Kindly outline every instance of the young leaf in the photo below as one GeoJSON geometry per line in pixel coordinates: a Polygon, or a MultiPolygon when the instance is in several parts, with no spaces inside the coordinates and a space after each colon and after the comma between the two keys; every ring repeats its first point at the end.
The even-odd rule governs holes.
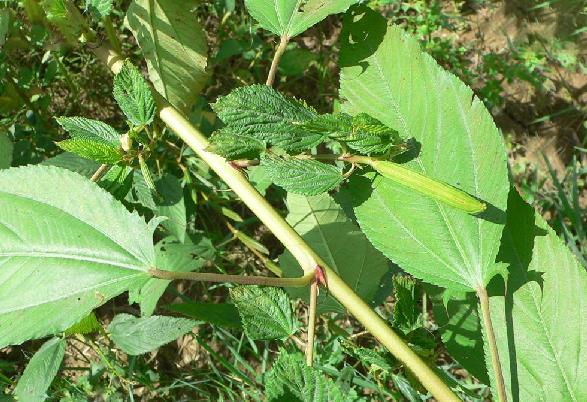
{"type": "Polygon", "coordinates": [[[255,159],[259,157],[260,153],[266,149],[266,142],[258,139],[251,135],[227,128],[225,128],[215,132],[210,138],[210,145],[209,150],[222,156],[229,160],[242,159],[255,159]]]}
{"type": "Polygon", "coordinates": [[[298,327],[297,321],[292,311],[290,300],[285,292],[281,288],[250,286],[238,286],[230,289],[230,295],[240,314],[245,331],[250,338],[256,340],[279,339],[283,339],[288,337],[297,331],[298,327]]]}
{"type": "Polygon", "coordinates": [[[18,401],[35,402],[43,402],[47,397],[46,392],[59,370],[64,356],[66,344],[65,339],[53,338],[43,344],[39,350],[32,357],[19,380],[13,394],[20,400],[18,401]]]}
{"type": "Polygon", "coordinates": [[[112,4],[113,0],[85,0],[85,11],[90,12],[95,19],[100,20],[103,18],[108,16],[112,11],[112,4]]]}
{"type": "Polygon", "coordinates": [[[87,27],[84,19],[77,7],[71,0],[42,0],[40,3],[45,12],[48,21],[55,25],[69,44],[76,45],[82,32],[82,28],[87,27]]]}
{"type": "Polygon", "coordinates": [[[0,132],[0,169],[6,169],[10,167],[12,162],[13,150],[13,144],[6,134],[0,132]]]}
{"type": "Polygon", "coordinates": [[[134,0],[129,7],[126,16],[128,25],[141,48],[146,59],[150,78],[156,90],[173,105],[184,112],[189,111],[207,80],[207,75],[205,71],[207,60],[207,43],[205,35],[194,11],[198,4],[197,0],[183,0],[179,3],[175,0],[134,0]]]}
{"type": "Polygon", "coordinates": [[[164,316],[154,316],[138,318],[128,314],[118,314],[113,319],[108,328],[113,341],[122,351],[130,355],[138,355],[150,352],[174,340],[192,330],[195,325],[195,321],[187,319],[164,316]]]}
{"type": "Polygon", "coordinates": [[[219,98],[213,106],[214,110],[225,125],[232,131],[238,132],[242,135],[251,136],[288,151],[302,151],[313,147],[321,143],[327,137],[326,133],[305,130],[301,127],[302,123],[317,116],[315,111],[304,103],[295,99],[286,97],[269,86],[258,84],[235,89],[229,95],[219,98]]]}
{"type": "MultiPolygon", "coordinates": [[[[210,240],[204,237],[200,237],[195,243],[189,238],[184,241],[184,245],[172,241],[171,238],[164,239],[156,245],[156,267],[162,270],[180,272],[198,271],[207,261],[213,257],[215,250],[210,240]]],[[[139,303],[142,317],[151,315],[154,311],[158,301],[171,281],[155,278],[151,278],[139,289],[129,294],[129,303],[139,303]]]]}
{"type": "Polygon", "coordinates": [[[56,119],[59,124],[70,134],[71,138],[57,143],[62,149],[101,163],[113,164],[121,160],[122,156],[122,152],[120,148],[119,135],[114,128],[100,121],[79,117],[61,117],[56,119]]]}
{"type": "Polygon", "coordinates": [[[311,159],[302,159],[294,157],[284,156],[279,156],[268,153],[261,154],[261,165],[265,168],[268,175],[275,184],[284,188],[286,191],[304,195],[316,195],[331,190],[340,184],[343,180],[342,172],[336,166],[327,164],[311,159]]]}
{"type": "Polygon", "coordinates": [[[151,92],[151,89],[139,70],[130,61],[125,61],[121,69],[114,79],[113,94],[118,104],[131,123],[136,126],[141,126],[150,124],[153,120],[155,115],[156,109],[155,101],[151,92]]]}
{"type": "Polygon", "coordinates": [[[216,325],[233,328],[242,328],[242,322],[238,310],[234,304],[224,303],[202,303],[188,302],[190,303],[173,304],[165,306],[165,308],[171,311],[179,313],[199,321],[204,321],[214,325],[216,325]]]}
{"type": "Polygon", "coordinates": [[[329,402],[333,402],[352,401],[353,399],[347,394],[343,393],[341,389],[330,379],[325,376],[317,369],[306,365],[304,358],[300,353],[288,354],[285,350],[281,350],[277,360],[267,375],[265,383],[265,389],[266,397],[269,402],[274,401],[280,401],[329,402]]]}
{"type": "MultiPolygon", "coordinates": [[[[389,270],[388,261],[382,254],[373,247],[355,224],[347,218],[340,206],[327,194],[310,197],[288,194],[287,203],[289,213],[287,217],[288,222],[303,238],[308,244],[312,244],[314,249],[362,299],[369,303],[374,300],[384,276],[389,270]]],[[[278,259],[285,276],[294,277],[304,275],[299,265],[290,253],[286,251],[278,259]]],[[[344,312],[343,308],[333,298],[328,296],[328,292],[320,292],[318,299],[318,311],[329,311],[344,312]]],[[[288,293],[293,297],[302,297],[308,302],[310,293],[306,289],[294,288],[287,288],[288,293]]]]}
{"type": "Polygon", "coordinates": [[[397,131],[386,126],[378,120],[364,113],[360,113],[352,118],[352,131],[350,135],[340,139],[347,143],[350,148],[362,154],[383,154],[395,148],[399,151],[406,149],[405,143],[400,137],[397,131]]]}
{"type": "Polygon", "coordinates": [[[391,372],[395,365],[393,357],[387,353],[383,355],[373,349],[370,349],[358,346],[351,341],[343,338],[340,342],[340,344],[344,352],[352,356],[368,369],[370,374],[381,372],[386,374],[391,372]]]}
{"type": "Polygon", "coordinates": [[[132,187],[134,175],[133,173],[134,169],[128,166],[115,165],[110,168],[106,174],[102,177],[98,183],[99,185],[114,196],[117,200],[123,200],[126,196],[132,187]]]}
{"type": "Polygon", "coordinates": [[[321,21],[329,15],[334,14],[341,13],[347,10],[357,0],[309,0],[305,1],[295,0],[245,0],[245,5],[250,14],[258,21],[261,27],[277,35],[291,38],[303,32],[310,27],[321,21]]]}
{"type": "Polygon", "coordinates": [[[421,144],[422,152],[405,166],[411,170],[461,189],[491,206],[481,218],[469,215],[399,185],[381,176],[353,177],[350,182],[357,220],[366,235],[375,246],[409,273],[428,282],[454,290],[471,291],[486,285],[492,277],[502,271],[495,261],[503,226],[508,187],[507,158],[502,138],[484,104],[473,96],[473,92],[455,77],[438,66],[432,58],[421,51],[418,41],[403,33],[399,27],[386,27],[386,21],[377,12],[364,8],[359,14],[349,15],[346,22],[342,50],[341,96],[346,99],[345,110],[351,114],[366,113],[397,131],[402,138],[413,138],[421,144]],[[369,27],[371,34],[364,36],[364,27],[369,27]]]}
{"type": "Polygon", "coordinates": [[[142,284],[149,278],[148,270],[155,264],[152,232],[142,218],[129,212],[109,194],[78,174],[59,168],[44,166],[31,166],[0,171],[0,275],[3,279],[0,284],[0,347],[64,331],[111,298],[142,284]]]}
{"type": "MultiPolygon", "coordinates": [[[[587,364],[587,338],[584,331],[587,326],[587,273],[571,251],[533,208],[525,203],[513,187],[509,198],[507,222],[497,260],[510,265],[507,287],[493,290],[494,296],[490,297],[491,314],[509,400],[530,401],[540,400],[551,401],[587,401],[587,364]]],[[[486,357],[491,384],[495,384],[490,359],[486,357]]],[[[485,344],[486,356],[490,352],[485,344]]]]}

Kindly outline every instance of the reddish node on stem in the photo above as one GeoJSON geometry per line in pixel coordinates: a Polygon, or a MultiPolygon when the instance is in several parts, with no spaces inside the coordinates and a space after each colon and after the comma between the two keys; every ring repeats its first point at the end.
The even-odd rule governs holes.
{"type": "Polygon", "coordinates": [[[316,265],[315,270],[315,279],[318,284],[321,285],[325,286],[326,288],[328,287],[325,274],[323,268],[318,265],[316,265]]]}

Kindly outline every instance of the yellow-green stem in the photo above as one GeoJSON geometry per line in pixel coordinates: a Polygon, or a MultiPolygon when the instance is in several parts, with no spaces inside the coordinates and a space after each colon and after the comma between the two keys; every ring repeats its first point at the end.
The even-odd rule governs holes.
{"type": "Polygon", "coordinates": [[[266,82],[266,85],[272,86],[277,72],[277,70],[281,57],[285,51],[289,39],[286,35],[282,36],[279,44],[276,49],[275,53],[266,82]]]}
{"type": "MultiPolygon", "coordinates": [[[[390,328],[384,319],[373,310],[326,264],[285,220],[257,191],[240,171],[232,166],[223,158],[206,150],[209,144],[205,136],[189,123],[187,119],[160,96],[158,100],[160,118],[174,132],[204,161],[215,171],[251,210],[271,231],[291,253],[305,272],[313,272],[318,266],[323,268],[328,286],[329,293],[339,301],[358,321],[416,376],[422,385],[440,402],[461,401],[433,370],[409,347],[405,341],[390,328]]],[[[108,65],[116,74],[122,66],[123,59],[109,48],[102,47],[95,49],[96,55],[108,65]]]]}
{"type": "Polygon", "coordinates": [[[152,276],[160,279],[173,280],[181,279],[185,280],[205,282],[228,283],[234,283],[246,285],[272,286],[275,287],[305,287],[309,285],[314,278],[314,272],[309,272],[298,278],[278,278],[259,276],[254,276],[232,275],[209,273],[191,272],[177,272],[161,270],[153,268],[148,271],[152,276]]]}
{"type": "Polygon", "coordinates": [[[308,316],[308,329],[307,334],[306,357],[306,362],[307,366],[313,366],[314,354],[315,331],[316,321],[317,305],[318,287],[318,283],[315,279],[310,286],[310,296],[308,316]]]}
{"type": "Polygon", "coordinates": [[[480,301],[481,313],[483,320],[486,337],[490,352],[492,364],[496,382],[495,386],[497,390],[499,402],[507,402],[507,397],[505,383],[497,346],[495,335],[491,318],[490,310],[489,299],[486,289],[481,287],[477,290],[477,294],[480,301]]]}

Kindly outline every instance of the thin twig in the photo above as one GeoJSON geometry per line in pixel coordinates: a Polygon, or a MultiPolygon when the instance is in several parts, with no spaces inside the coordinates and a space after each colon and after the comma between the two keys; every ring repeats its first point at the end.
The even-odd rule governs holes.
{"type": "Polygon", "coordinates": [[[259,276],[253,276],[231,275],[210,273],[190,272],[176,272],[160,270],[156,268],[153,268],[148,271],[154,277],[169,280],[176,280],[180,279],[205,282],[230,283],[234,283],[246,285],[255,285],[281,287],[305,287],[309,285],[315,277],[314,272],[310,272],[301,277],[295,278],[278,278],[259,276]]]}
{"type": "Polygon", "coordinates": [[[316,317],[317,303],[318,287],[318,283],[315,279],[310,286],[310,295],[308,325],[307,337],[306,356],[306,360],[307,366],[311,367],[313,366],[314,348],[315,335],[316,317]]]}
{"type": "Polygon", "coordinates": [[[109,167],[110,166],[106,164],[102,164],[95,172],[92,176],[90,180],[94,182],[98,182],[107,171],[109,167]]]}
{"type": "Polygon", "coordinates": [[[282,36],[279,44],[276,49],[274,57],[268,75],[266,83],[267,86],[272,86],[275,78],[280,59],[286,49],[287,44],[290,38],[285,35],[282,36]]]}
{"type": "Polygon", "coordinates": [[[485,331],[490,350],[493,370],[494,372],[499,402],[507,402],[506,389],[496,341],[495,335],[491,318],[488,293],[485,288],[482,287],[477,290],[477,294],[479,298],[485,331]]]}

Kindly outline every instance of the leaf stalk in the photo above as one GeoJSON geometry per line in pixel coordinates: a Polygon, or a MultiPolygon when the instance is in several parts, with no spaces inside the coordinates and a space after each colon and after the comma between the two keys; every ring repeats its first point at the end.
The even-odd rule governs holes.
{"type": "Polygon", "coordinates": [[[272,61],[269,73],[266,81],[266,85],[271,86],[273,85],[279,63],[282,56],[286,49],[289,39],[288,35],[281,36],[280,42],[276,49],[274,57],[272,61]]]}
{"type": "Polygon", "coordinates": [[[189,272],[177,272],[161,270],[156,268],[152,268],[148,271],[153,277],[168,280],[177,280],[181,279],[185,280],[206,282],[227,283],[233,283],[245,285],[274,286],[272,287],[306,287],[312,282],[315,276],[313,272],[306,273],[304,276],[296,278],[278,278],[259,276],[253,276],[231,275],[211,273],[189,272]]]}

